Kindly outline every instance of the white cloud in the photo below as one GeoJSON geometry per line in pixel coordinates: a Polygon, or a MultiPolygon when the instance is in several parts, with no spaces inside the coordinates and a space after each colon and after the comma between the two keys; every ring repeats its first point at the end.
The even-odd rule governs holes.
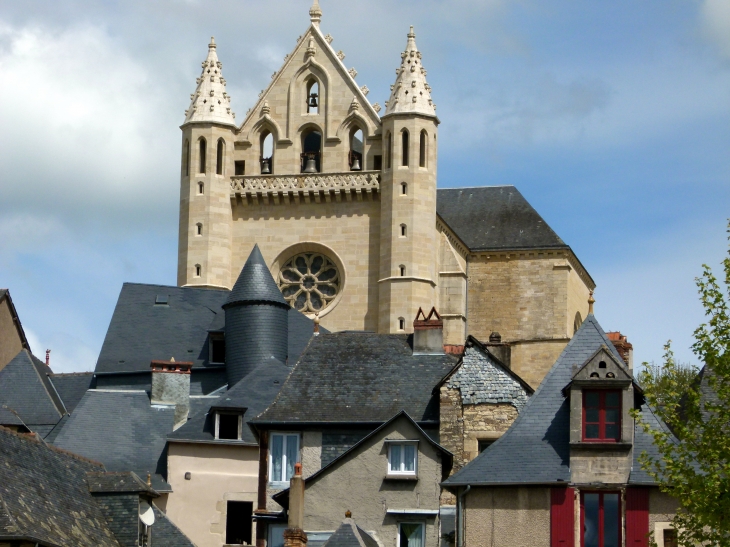
{"type": "Polygon", "coordinates": [[[701,18],[705,35],[718,49],[725,57],[730,58],[730,1],[726,0],[703,0],[701,8],[701,18]]]}

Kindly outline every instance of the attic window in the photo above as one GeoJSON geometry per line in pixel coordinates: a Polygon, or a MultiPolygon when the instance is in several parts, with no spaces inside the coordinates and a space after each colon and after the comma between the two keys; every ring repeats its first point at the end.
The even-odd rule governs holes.
{"type": "Polygon", "coordinates": [[[240,440],[241,438],[242,415],[239,413],[216,412],[215,438],[219,440],[240,440]]]}
{"type": "Polygon", "coordinates": [[[225,337],[221,334],[211,334],[209,340],[209,362],[214,363],[221,364],[225,363],[225,337]]]}
{"type": "Polygon", "coordinates": [[[414,442],[394,442],[388,444],[388,475],[417,475],[417,444],[414,442]]]}
{"type": "Polygon", "coordinates": [[[166,295],[157,295],[155,301],[155,305],[168,305],[168,296],[166,295]]]}
{"type": "Polygon", "coordinates": [[[599,364],[599,368],[600,368],[604,369],[608,367],[607,366],[605,361],[600,361],[599,364]]]}

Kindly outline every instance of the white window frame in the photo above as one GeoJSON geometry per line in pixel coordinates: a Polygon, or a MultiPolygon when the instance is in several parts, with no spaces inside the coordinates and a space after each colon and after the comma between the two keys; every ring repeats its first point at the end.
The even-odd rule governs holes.
{"type": "Polygon", "coordinates": [[[297,443],[296,452],[297,456],[295,464],[301,462],[301,457],[300,453],[301,447],[301,440],[299,432],[273,432],[269,434],[268,453],[268,471],[269,483],[276,485],[284,485],[284,487],[289,487],[289,480],[273,480],[273,458],[272,449],[274,436],[283,436],[282,451],[282,470],[286,470],[286,448],[287,438],[291,436],[296,437],[297,443]]]}
{"type": "Polygon", "coordinates": [[[426,525],[424,521],[402,521],[398,523],[397,538],[397,542],[396,547],[400,547],[401,543],[401,525],[406,524],[415,524],[421,526],[421,547],[425,547],[425,537],[426,525]]]}
{"type": "Polygon", "coordinates": [[[215,416],[215,439],[218,440],[228,441],[237,440],[242,440],[242,413],[232,412],[216,411],[215,416]],[[237,415],[238,419],[238,428],[237,439],[220,439],[219,435],[220,423],[220,418],[221,414],[232,415],[237,415]]]}
{"type": "Polygon", "coordinates": [[[417,476],[418,472],[418,441],[411,441],[406,440],[402,441],[392,441],[388,442],[388,461],[387,474],[390,476],[396,475],[410,477],[417,476]],[[391,466],[392,452],[393,446],[399,446],[401,449],[402,456],[405,456],[405,446],[414,446],[414,468],[412,471],[404,469],[405,465],[405,458],[402,457],[401,462],[401,469],[397,471],[392,470],[391,466]]]}

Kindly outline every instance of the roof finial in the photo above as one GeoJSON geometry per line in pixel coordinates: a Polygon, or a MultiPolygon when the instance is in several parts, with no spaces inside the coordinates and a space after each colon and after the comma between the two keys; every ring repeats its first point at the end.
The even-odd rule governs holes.
{"type": "Polygon", "coordinates": [[[208,49],[215,49],[216,47],[216,45],[214,37],[211,37],[211,40],[208,47],[210,48],[208,49]]]}
{"type": "Polygon", "coordinates": [[[349,519],[350,518],[352,518],[352,514],[350,510],[347,510],[345,513],[345,517],[349,519]]]}
{"type": "Polygon", "coordinates": [[[322,17],[322,11],[319,5],[319,0],[313,0],[313,4],[309,11],[311,23],[317,27],[318,27],[322,17]]]}
{"type": "Polygon", "coordinates": [[[411,25],[410,27],[410,31],[408,35],[408,38],[413,38],[414,40],[416,36],[414,30],[414,26],[411,25]]]}
{"type": "Polygon", "coordinates": [[[313,321],[314,325],[314,334],[317,335],[319,334],[319,324],[320,326],[319,312],[315,312],[315,316],[313,321]]]}
{"type": "Polygon", "coordinates": [[[148,487],[151,487],[151,475],[148,471],[147,475],[147,479],[146,483],[148,487]]]}
{"type": "Polygon", "coordinates": [[[591,290],[589,294],[588,305],[589,303],[589,308],[588,313],[589,315],[594,313],[594,306],[595,300],[593,297],[593,290],[591,290]]]}

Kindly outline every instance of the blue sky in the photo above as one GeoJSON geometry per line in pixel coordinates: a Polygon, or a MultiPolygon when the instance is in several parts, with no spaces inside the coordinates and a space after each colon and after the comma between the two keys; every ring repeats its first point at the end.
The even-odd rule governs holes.
{"type": "MultiPolygon", "coordinates": [[[[636,360],[660,361],[664,342],[671,338],[679,359],[693,362],[691,333],[704,319],[693,282],[705,262],[717,269],[727,250],[726,227],[730,202],[730,0],[585,1],[553,0],[411,0],[358,2],[322,0],[322,30],[334,36],[333,47],[346,53],[345,63],[358,71],[357,82],[369,86],[371,102],[386,101],[410,24],[414,26],[440,119],[439,185],[443,187],[514,184],[576,253],[597,283],[596,316],[606,329],[623,331],[634,345],[636,360]]],[[[309,0],[178,0],[107,2],[68,0],[0,4],[0,286],[9,288],[36,355],[51,347],[54,371],[93,370],[122,282],[176,283],[179,131],[210,35],[215,35],[234,110],[241,119],[308,24],[309,0]]]]}

